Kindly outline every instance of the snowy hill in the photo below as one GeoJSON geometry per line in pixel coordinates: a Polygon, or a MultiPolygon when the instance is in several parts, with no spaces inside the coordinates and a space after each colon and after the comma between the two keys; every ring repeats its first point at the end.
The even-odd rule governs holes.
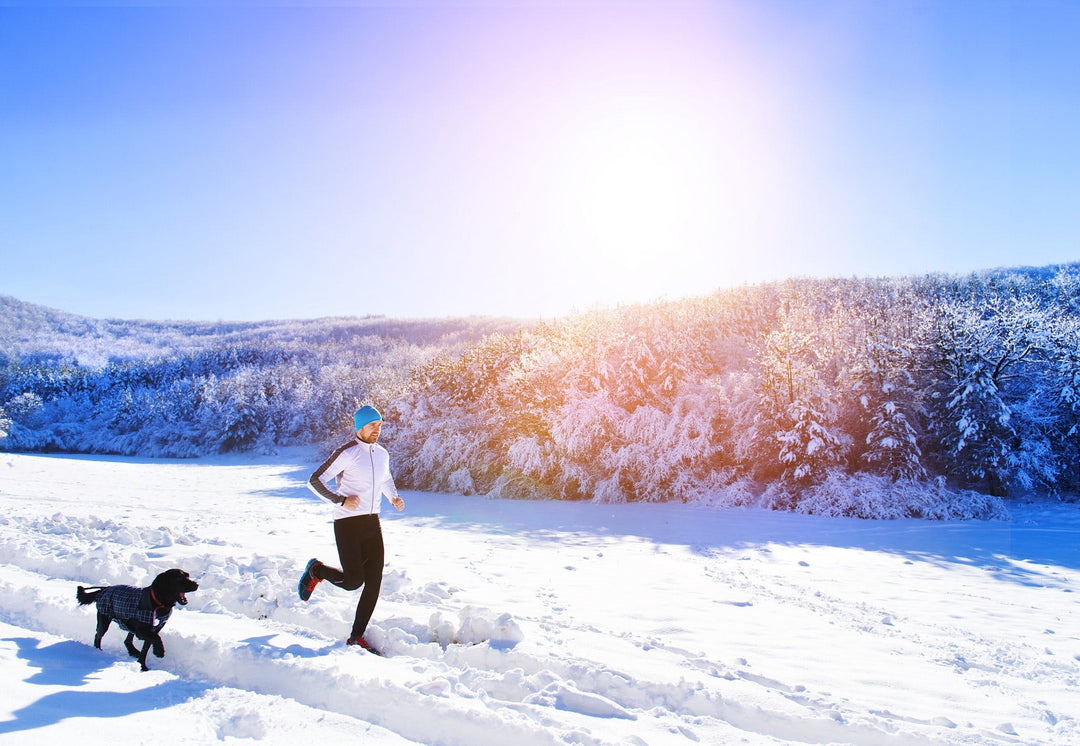
{"type": "Polygon", "coordinates": [[[248,322],[227,322],[122,320],[90,318],[0,295],[0,350],[13,361],[29,357],[47,360],[59,360],[94,368],[113,360],[144,360],[192,353],[217,347],[274,344],[305,346],[330,342],[343,343],[367,337],[401,340],[412,344],[447,346],[477,340],[495,331],[513,331],[529,324],[521,320],[485,317],[434,319],[389,319],[382,317],[354,317],[248,322]]]}
{"type": "Polygon", "coordinates": [[[409,492],[404,513],[384,516],[388,565],[381,599],[369,630],[384,659],[343,646],[356,595],[321,585],[306,605],[296,598],[295,581],[309,556],[335,559],[328,509],[302,486],[317,454],[296,450],[278,458],[235,457],[180,461],[0,454],[0,742],[159,743],[244,743],[503,744],[1078,744],[1076,693],[1080,680],[1080,541],[1080,507],[1058,503],[1011,503],[1012,521],[929,522],[916,520],[869,522],[742,509],[719,511],[676,505],[503,501],[409,492]],[[124,654],[117,629],[106,636],[103,652],[93,649],[94,612],[75,606],[75,584],[144,583],[173,565],[189,569],[202,585],[164,630],[166,654],[145,674],[124,654]]]}
{"type": "Polygon", "coordinates": [[[53,452],[192,457],[330,443],[348,435],[353,410],[372,403],[385,414],[400,485],[426,491],[624,503],[657,502],[760,504],[780,510],[871,518],[993,518],[1003,509],[999,501],[1040,492],[1075,500],[1080,484],[1080,265],[893,279],[792,280],[718,292],[711,296],[585,313],[527,328],[486,321],[403,322],[369,319],[210,326],[140,322],[114,329],[53,315],[43,329],[71,330],[69,351],[0,361],[0,449],[15,452],[53,452]],[[71,364],[78,344],[111,363],[95,370],[71,364]],[[199,350],[136,361],[139,344],[199,350]]]}

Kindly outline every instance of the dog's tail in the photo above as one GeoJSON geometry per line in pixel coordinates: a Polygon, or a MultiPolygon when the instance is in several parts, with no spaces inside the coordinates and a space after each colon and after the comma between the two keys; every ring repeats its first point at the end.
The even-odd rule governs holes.
{"type": "Polygon", "coordinates": [[[106,587],[88,587],[78,586],[76,595],[78,603],[81,605],[88,605],[95,602],[97,598],[106,587]]]}

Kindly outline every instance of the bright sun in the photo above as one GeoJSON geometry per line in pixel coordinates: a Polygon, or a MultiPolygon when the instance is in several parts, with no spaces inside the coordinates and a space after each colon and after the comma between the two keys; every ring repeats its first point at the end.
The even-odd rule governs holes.
{"type": "Polygon", "coordinates": [[[732,202],[726,193],[734,182],[721,154],[719,135],[689,115],[654,106],[610,106],[584,113],[563,143],[558,176],[563,234],[574,246],[580,267],[594,276],[607,301],[650,299],[666,293],[663,272],[692,270],[698,260],[725,248],[720,241],[726,204],[732,202]]]}

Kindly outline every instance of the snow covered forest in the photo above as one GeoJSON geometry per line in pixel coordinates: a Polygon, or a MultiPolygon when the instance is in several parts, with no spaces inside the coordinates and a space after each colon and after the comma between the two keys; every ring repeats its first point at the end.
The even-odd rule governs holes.
{"type": "Polygon", "coordinates": [[[508,497],[747,504],[826,515],[947,518],[1000,516],[1003,499],[1036,489],[1070,499],[1080,490],[1080,263],[1052,267],[884,279],[801,279],[722,290],[705,297],[592,311],[540,323],[485,318],[418,321],[355,319],[229,324],[93,321],[0,297],[0,449],[184,457],[308,444],[328,445],[349,436],[351,413],[359,403],[374,403],[388,421],[383,433],[402,488],[508,497]]]}

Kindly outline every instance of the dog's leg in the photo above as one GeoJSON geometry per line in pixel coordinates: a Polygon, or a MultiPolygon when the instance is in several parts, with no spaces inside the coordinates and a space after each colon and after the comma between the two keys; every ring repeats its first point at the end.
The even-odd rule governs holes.
{"type": "Polygon", "coordinates": [[[128,633],[125,639],[124,644],[131,658],[140,658],[140,652],[134,644],[134,633],[128,633]]]}
{"type": "Polygon", "coordinates": [[[112,619],[107,615],[99,613],[97,616],[97,626],[94,641],[94,646],[99,649],[101,649],[102,638],[109,628],[111,624],[112,619]]]}
{"type": "Polygon", "coordinates": [[[145,641],[141,652],[138,658],[141,667],[141,671],[148,671],[149,669],[146,663],[147,656],[152,644],[152,638],[148,637],[145,641]]]}

